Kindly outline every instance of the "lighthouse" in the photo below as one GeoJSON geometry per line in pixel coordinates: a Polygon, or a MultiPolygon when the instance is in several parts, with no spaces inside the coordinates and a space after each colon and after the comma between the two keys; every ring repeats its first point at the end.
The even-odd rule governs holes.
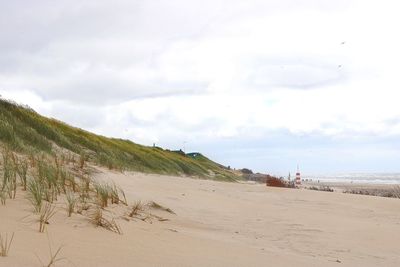
{"type": "Polygon", "coordinates": [[[297,166],[296,179],[295,181],[296,185],[301,185],[301,178],[299,168],[299,166],[297,166]]]}

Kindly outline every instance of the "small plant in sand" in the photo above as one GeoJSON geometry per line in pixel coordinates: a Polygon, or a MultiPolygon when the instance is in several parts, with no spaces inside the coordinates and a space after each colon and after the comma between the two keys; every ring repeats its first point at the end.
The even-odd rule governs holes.
{"type": "Polygon", "coordinates": [[[50,241],[49,239],[49,250],[50,258],[47,264],[43,263],[43,261],[37,256],[38,259],[43,267],[49,267],[56,266],[56,263],[64,260],[68,260],[65,258],[61,258],[59,257],[63,246],[59,246],[57,250],[56,250],[54,254],[51,246],[50,241]]]}
{"type": "Polygon", "coordinates": [[[24,191],[28,190],[27,189],[27,179],[28,165],[28,161],[24,160],[25,161],[22,161],[18,164],[17,169],[16,169],[22,185],[24,191]]]}
{"type": "Polygon", "coordinates": [[[5,205],[6,203],[7,196],[5,190],[1,190],[1,187],[0,190],[0,201],[1,205],[5,205]]]}
{"type": "Polygon", "coordinates": [[[78,200],[78,199],[73,192],[69,191],[67,191],[66,194],[66,199],[67,209],[68,217],[72,217],[71,216],[74,211],[75,207],[78,200]]]}
{"type": "Polygon", "coordinates": [[[65,260],[65,258],[58,258],[60,251],[61,253],[62,246],[60,246],[54,254],[52,252],[50,247],[50,259],[48,264],[44,266],[48,267],[55,266],[56,263],[60,261],[65,260]]]}
{"type": "Polygon", "coordinates": [[[66,181],[67,181],[69,186],[72,187],[73,192],[77,192],[77,184],[75,180],[75,176],[73,174],[69,173],[68,173],[66,177],[66,181]]]}
{"type": "Polygon", "coordinates": [[[3,179],[1,189],[3,192],[5,189],[10,199],[15,199],[16,195],[17,183],[16,179],[17,173],[16,168],[17,170],[17,163],[16,165],[17,160],[15,155],[11,152],[10,151],[6,151],[3,155],[3,179]]]}
{"type": "Polygon", "coordinates": [[[61,192],[65,194],[66,192],[66,187],[67,175],[67,171],[65,171],[65,170],[61,168],[59,171],[59,173],[58,186],[61,192]]]}
{"type": "Polygon", "coordinates": [[[55,214],[56,213],[55,208],[52,204],[47,202],[40,212],[39,217],[39,232],[43,233],[45,230],[46,225],[49,224],[49,221],[55,214]]]}
{"type": "Polygon", "coordinates": [[[79,199],[78,197],[77,202],[79,202],[78,209],[77,208],[77,213],[82,214],[82,213],[84,210],[88,210],[90,206],[88,202],[89,202],[90,198],[90,196],[89,191],[87,191],[81,190],[79,194],[79,199]]]}
{"type": "Polygon", "coordinates": [[[45,189],[43,183],[36,179],[31,179],[28,183],[27,187],[28,197],[29,200],[32,204],[36,213],[38,213],[41,211],[45,189]]]}
{"type": "Polygon", "coordinates": [[[85,176],[83,174],[80,178],[81,182],[80,189],[79,191],[84,193],[89,194],[90,189],[91,179],[89,176],[85,176]]]}
{"type": "Polygon", "coordinates": [[[151,201],[145,204],[144,205],[142,201],[138,200],[133,205],[129,207],[129,210],[127,214],[128,217],[133,218],[139,219],[143,221],[152,223],[152,219],[156,219],[159,221],[167,221],[170,220],[151,213],[149,210],[153,209],[154,210],[160,210],[173,214],[175,214],[172,210],[161,205],[153,201],[151,201]]]}
{"type": "Polygon", "coordinates": [[[1,235],[0,233],[0,257],[4,257],[8,256],[12,243],[14,236],[14,232],[9,240],[7,234],[3,237],[2,233],[1,235]]]}
{"type": "Polygon", "coordinates": [[[141,202],[143,201],[137,200],[139,201],[135,201],[133,205],[131,207],[130,211],[128,215],[129,217],[133,217],[137,215],[139,215],[140,212],[144,211],[144,207],[145,208],[143,203],[141,202]]]}
{"type": "Polygon", "coordinates": [[[107,184],[103,184],[97,183],[99,184],[95,184],[95,188],[99,202],[101,207],[104,208],[108,206],[108,200],[110,197],[110,192],[111,190],[109,185],[107,184]]]}
{"type": "Polygon", "coordinates": [[[54,254],[52,251],[51,246],[49,246],[50,252],[50,258],[48,264],[44,264],[42,261],[41,263],[44,267],[48,267],[55,266],[56,263],[61,261],[63,260],[67,260],[64,258],[59,258],[59,255],[62,249],[62,246],[60,246],[54,254]]]}
{"type": "Polygon", "coordinates": [[[176,213],[169,208],[167,208],[153,201],[152,201],[147,204],[150,208],[155,209],[162,210],[172,214],[174,214],[176,213]]]}
{"type": "Polygon", "coordinates": [[[119,188],[119,190],[123,198],[123,200],[120,199],[120,200],[124,205],[128,206],[128,204],[124,190],[121,188],[119,188]]]}
{"type": "Polygon", "coordinates": [[[79,168],[82,169],[83,169],[85,165],[85,161],[86,162],[88,157],[85,152],[83,152],[80,154],[79,161],[79,168]]]}
{"type": "Polygon", "coordinates": [[[108,186],[108,188],[111,200],[111,204],[119,204],[120,201],[117,187],[114,182],[112,185],[113,186],[108,186]]]}
{"type": "Polygon", "coordinates": [[[98,226],[106,229],[119,234],[122,234],[121,228],[120,227],[116,222],[114,219],[109,220],[105,218],[104,218],[102,210],[100,207],[95,207],[89,214],[89,218],[92,223],[96,226],[98,226]]]}

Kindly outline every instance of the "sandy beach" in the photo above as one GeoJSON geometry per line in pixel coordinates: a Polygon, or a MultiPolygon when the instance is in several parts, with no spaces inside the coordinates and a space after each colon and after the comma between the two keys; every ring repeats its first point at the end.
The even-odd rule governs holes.
{"type": "Polygon", "coordinates": [[[271,188],[261,184],[231,183],[147,174],[110,172],[103,169],[101,173],[96,174],[96,179],[111,179],[124,189],[129,203],[139,200],[146,201],[155,201],[173,210],[176,214],[158,211],[157,215],[170,220],[166,221],[151,220],[146,222],[140,220],[128,221],[123,219],[122,207],[108,207],[106,212],[115,217],[123,231],[122,235],[92,226],[84,216],[75,213],[68,219],[63,200],[59,201],[56,214],[47,227],[47,234],[38,232],[36,222],[29,203],[22,192],[17,194],[17,200],[8,200],[6,206],[1,206],[0,233],[16,233],[9,257],[0,258],[0,266],[41,266],[49,260],[49,243],[53,251],[62,246],[60,255],[63,259],[56,266],[282,266],[400,266],[400,249],[398,245],[400,238],[400,201],[396,199],[296,189],[271,188]]]}

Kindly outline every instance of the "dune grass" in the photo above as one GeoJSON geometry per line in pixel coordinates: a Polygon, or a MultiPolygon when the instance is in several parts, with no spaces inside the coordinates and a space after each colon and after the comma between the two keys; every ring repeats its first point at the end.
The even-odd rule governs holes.
{"type": "Polygon", "coordinates": [[[43,185],[39,180],[33,179],[28,182],[27,190],[28,192],[28,199],[31,203],[33,205],[35,213],[39,213],[41,211],[43,202],[44,190],[45,190],[43,185]]]}
{"type": "Polygon", "coordinates": [[[0,190],[0,204],[2,205],[6,205],[7,196],[5,190],[0,190]]]}
{"type": "Polygon", "coordinates": [[[59,261],[67,260],[66,258],[62,257],[60,257],[61,249],[62,251],[63,247],[62,245],[58,247],[58,248],[54,253],[50,242],[49,236],[47,236],[49,244],[49,259],[46,264],[36,255],[39,261],[43,267],[49,267],[56,266],[56,263],[61,262],[59,261]]]}
{"type": "Polygon", "coordinates": [[[75,209],[75,207],[78,201],[78,199],[73,192],[69,191],[66,191],[66,197],[67,211],[68,217],[72,217],[71,216],[75,209]]]}
{"type": "Polygon", "coordinates": [[[144,210],[145,206],[142,202],[143,201],[137,200],[139,201],[135,201],[131,207],[128,215],[129,217],[133,217],[137,215],[139,215],[140,212],[144,210]]]}
{"type": "Polygon", "coordinates": [[[13,233],[10,238],[11,239],[8,239],[8,235],[6,233],[4,237],[1,233],[0,236],[0,257],[7,257],[9,253],[14,237],[14,233],[13,233]]]}
{"type": "Polygon", "coordinates": [[[89,213],[89,218],[93,225],[100,227],[119,234],[122,234],[122,231],[120,227],[117,223],[112,217],[111,221],[103,216],[103,212],[101,208],[97,206],[89,213]]]}
{"type": "MultiPolygon", "coordinates": [[[[122,234],[122,230],[114,218],[108,219],[104,216],[102,210],[110,205],[127,205],[127,201],[123,189],[114,184],[103,183],[99,183],[90,178],[88,173],[88,168],[85,164],[77,169],[73,166],[68,166],[68,161],[59,159],[57,156],[40,155],[30,156],[28,167],[26,157],[7,151],[3,158],[3,163],[0,169],[3,173],[3,177],[0,181],[0,196],[1,204],[5,205],[8,198],[14,199],[17,191],[16,174],[10,170],[20,169],[21,182],[19,185],[23,191],[26,187],[26,197],[33,206],[33,213],[38,216],[39,228],[39,232],[44,233],[50,220],[56,213],[57,200],[59,196],[64,195],[66,204],[67,216],[70,217],[75,210],[82,215],[86,216],[94,224],[119,234],[122,234]],[[83,211],[93,211],[84,213],[83,211]],[[76,210],[77,205],[79,210],[76,210]]],[[[2,239],[1,247],[8,248],[11,243],[2,239]]]]}
{"type": "Polygon", "coordinates": [[[200,154],[195,153],[202,156],[187,155],[155,147],[148,147],[136,144],[128,140],[109,138],[91,133],[68,125],[57,120],[43,117],[28,107],[0,99],[0,141],[8,146],[11,150],[35,155],[39,152],[50,154],[57,154],[53,146],[68,150],[73,156],[69,157],[77,167],[82,169],[89,161],[105,166],[111,169],[136,171],[152,173],[195,176],[217,180],[234,181],[240,178],[227,168],[208,159],[200,154]]]}
{"type": "Polygon", "coordinates": [[[64,258],[60,258],[59,255],[63,247],[61,246],[53,253],[51,247],[50,248],[50,258],[48,264],[44,265],[44,266],[48,267],[55,266],[56,263],[61,261],[66,259],[64,258]]]}
{"type": "Polygon", "coordinates": [[[52,204],[47,202],[43,208],[41,210],[39,216],[39,232],[42,233],[44,232],[47,224],[49,224],[49,221],[55,214],[56,213],[55,208],[52,204]]]}

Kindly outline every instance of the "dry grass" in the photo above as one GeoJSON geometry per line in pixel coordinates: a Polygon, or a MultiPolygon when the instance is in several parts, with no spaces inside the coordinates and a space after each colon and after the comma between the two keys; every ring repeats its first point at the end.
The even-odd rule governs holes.
{"type": "Polygon", "coordinates": [[[65,260],[65,258],[59,258],[59,253],[61,252],[62,248],[62,246],[61,245],[53,255],[52,250],[50,246],[50,259],[48,264],[43,266],[49,267],[54,266],[55,266],[56,263],[60,261],[65,260]]]}
{"type": "Polygon", "coordinates": [[[145,204],[144,205],[142,201],[138,200],[133,205],[129,207],[129,210],[127,216],[129,216],[124,218],[128,220],[130,219],[128,218],[133,218],[141,220],[145,222],[147,222],[152,223],[152,219],[155,219],[162,222],[170,220],[151,213],[149,210],[153,209],[154,210],[159,210],[167,212],[172,214],[176,213],[170,209],[163,206],[153,201],[151,201],[145,204]]]}
{"type": "Polygon", "coordinates": [[[153,201],[152,201],[147,204],[150,208],[165,211],[172,214],[177,214],[169,208],[167,208],[153,201]]]}
{"type": "Polygon", "coordinates": [[[143,201],[137,200],[139,201],[135,201],[133,205],[131,207],[130,211],[128,215],[129,217],[133,217],[137,215],[139,215],[140,212],[144,211],[145,207],[143,203],[141,202],[143,201]]]}
{"type": "Polygon", "coordinates": [[[44,264],[42,260],[36,255],[38,259],[43,267],[47,267],[56,266],[56,263],[61,261],[64,260],[68,260],[65,258],[60,258],[60,255],[59,255],[63,247],[64,246],[59,246],[57,250],[56,250],[54,254],[50,243],[49,237],[48,236],[49,244],[49,249],[50,259],[49,259],[47,264],[44,264]]]}
{"type": "Polygon", "coordinates": [[[0,234],[0,257],[4,257],[8,256],[12,243],[14,236],[14,232],[11,236],[10,240],[8,240],[8,235],[6,234],[4,238],[3,235],[0,234]]]}
{"type": "Polygon", "coordinates": [[[56,213],[55,208],[52,204],[47,202],[45,206],[42,209],[39,215],[39,232],[43,233],[45,230],[46,225],[49,224],[49,221],[55,214],[56,213]]]}
{"type": "Polygon", "coordinates": [[[94,185],[96,191],[100,206],[103,208],[108,207],[108,201],[110,197],[111,193],[111,189],[109,185],[107,184],[102,184],[98,183],[94,185]]]}
{"type": "Polygon", "coordinates": [[[99,207],[95,207],[88,215],[91,222],[96,226],[101,227],[113,232],[120,234],[122,234],[122,231],[120,227],[117,223],[113,218],[110,220],[106,219],[103,215],[102,209],[99,207]]]}

